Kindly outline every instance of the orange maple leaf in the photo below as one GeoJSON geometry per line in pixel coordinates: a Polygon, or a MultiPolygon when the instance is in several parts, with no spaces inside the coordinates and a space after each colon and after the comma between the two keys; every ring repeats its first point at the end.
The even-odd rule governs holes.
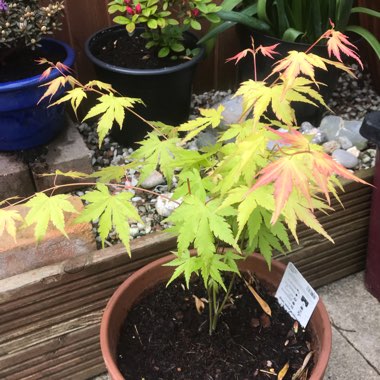
{"type": "Polygon", "coordinates": [[[330,205],[329,189],[328,191],[330,178],[335,175],[337,175],[346,179],[368,185],[372,185],[367,182],[356,176],[351,172],[337,162],[330,156],[324,152],[312,151],[312,178],[318,187],[325,196],[330,205]]]}
{"type": "Polygon", "coordinates": [[[42,81],[48,78],[50,74],[53,69],[52,67],[48,67],[46,70],[45,69],[41,75],[40,74],[39,81],[42,81]]]}
{"type": "Polygon", "coordinates": [[[235,65],[242,59],[246,57],[248,53],[254,54],[254,53],[253,49],[248,48],[246,49],[245,49],[234,56],[227,59],[226,58],[226,62],[228,62],[236,60],[235,65]]]}
{"type": "Polygon", "coordinates": [[[40,87],[48,87],[44,94],[43,95],[39,100],[37,104],[38,104],[44,99],[48,97],[49,97],[49,99],[50,103],[54,95],[56,95],[58,91],[62,88],[65,88],[69,84],[72,88],[76,81],[74,77],[68,76],[60,76],[56,78],[47,83],[41,85],[40,87]]]}
{"type": "Polygon", "coordinates": [[[261,45],[258,47],[257,51],[259,51],[263,54],[262,55],[272,58],[270,59],[274,59],[273,55],[276,54],[280,54],[279,52],[275,51],[275,50],[279,44],[279,43],[276,44],[268,46],[265,46],[265,47],[261,45]]]}
{"type": "Polygon", "coordinates": [[[273,54],[281,54],[276,51],[275,50],[279,43],[273,45],[267,46],[260,45],[257,49],[255,49],[254,40],[252,36],[251,38],[251,42],[252,48],[249,48],[245,49],[234,56],[227,59],[226,62],[230,62],[231,61],[236,60],[235,64],[236,64],[242,59],[246,57],[249,52],[254,58],[257,53],[261,52],[262,55],[269,57],[274,60],[273,54]]]}
{"type": "Polygon", "coordinates": [[[357,47],[349,41],[349,37],[340,32],[333,29],[329,29],[325,34],[326,39],[327,37],[327,43],[329,58],[332,55],[337,58],[341,62],[343,62],[341,57],[341,53],[342,53],[356,60],[363,70],[363,65],[358,55],[355,51],[357,47]]]}
{"type": "Polygon", "coordinates": [[[321,148],[310,143],[307,138],[297,131],[292,129],[289,133],[270,130],[281,137],[278,142],[286,145],[276,151],[275,155],[282,155],[258,173],[258,179],[249,191],[249,193],[262,186],[273,183],[274,187],[275,209],[271,221],[274,225],[294,189],[302,195],[309,205],[309,209],[313,210],[312,201],[312,195],[316,196],[316,191],[321,192],[325,195],[326,201],[330,204],[329,190],[332,184],[332,179],[337,175],[341,177],[368,185],[367,182],[359,178],[335,161],[328,155],[320,150],[321,148]]]}
{"type": "Polygon", "coordinates": [[[288,156],[282,157],[273,162],[259,172],[260,177],[254,185],[249,191],[249,193],[260,187],[273,182],[274,184],[275,209],[271,221],[272,225],[276,222],[290,195],[294,188],[298,189],[308,201],[311,208],[311,199],[309,181],[306,168],[299,159],[295,159],[295,156],[288,156]]]}
{"type": "Polygon", "coordinates": [[[284,132],[283,131],[275,130],[269,127],[265,127],[273,133],[279,136],[281,138],[280,139],[276,141],[281,145],[287,145],[297,149],[301,151],[309,150],[310,143],[307,137],[295,129],[290,127],[289,127],[288,131],[284,132]]]}

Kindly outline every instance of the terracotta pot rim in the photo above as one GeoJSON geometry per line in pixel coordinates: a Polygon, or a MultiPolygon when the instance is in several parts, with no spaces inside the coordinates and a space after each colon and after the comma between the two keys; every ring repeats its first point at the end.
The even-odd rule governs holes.
{"type": "MultiPolygon", "coordinates": [[[[102,355],[106,365],[107,369],[112,375],[112,380],[124,380],[123,376],[120,372],[115,362],[111,359],[113,355],[110,350],[111,345],[109,339],[107,331],[109,329],[112,312],[118,299],[128,286],[145,273],[149,272],[173,259],[175,256],[171,254],[158,259],[146,265],[135,272],[122,283],[114,293],[108,302],[102,316],[100,331],[100,342],[102,355]]],[[[320,299],[314,311],[314,315],[319,314],[325,323],[325,328],[318,336],[320,342],[323,342],[318,356],[318,360],[315,364],[309,380],[313,380],[320,379],[317,374],[324,374],[330,356],[332,343],[332,333],[330,321],[327,311],[321,299],[320,299]]],[[[273,267],[284,271],[286,266],[281,262],[275,260],[271,262],[273,267]]],[[[264,260],[261,255],[256,255],[254,256],[260,260],[264,260]]]]}

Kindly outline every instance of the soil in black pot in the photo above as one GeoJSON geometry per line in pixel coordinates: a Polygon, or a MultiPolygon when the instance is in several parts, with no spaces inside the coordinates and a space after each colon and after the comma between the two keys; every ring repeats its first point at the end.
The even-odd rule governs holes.
{"type": "Polygon", "coordinates": [[[168,57],[162,58],[158,58],[158,50],[153,48],[148,50],[145,46],[148,40],[141,38],[138,32],[131,36],[124,30],[120,30],[111,34],[101,34],[91,42],[91,51],[99,60],[112,65],[130,69],[158,69],[166,67],[175,66],[186,61],[182,58],[173,59],[168,57]]]}
{"type": "Polygon", "coordinates": [[[41,58],[45,58],[52,62],[62,62],[65,60],[66,56],[64,49],[58,49],[47,52],[45,48],[42,46],[33,50],[25,48],[23,49],[17,49],[11,52],[3,51],[0,52],[0,83],[9,82],[29,78],[41,74],[49,65],[38,65],[35,61],[41,58]]]}
{"type": "Polygon", "coordinates": [[[295,334],[294,321],[280,306],[269,290],[257,282],[254,287],[269,305],[272,311],[272,317],[267,316],[242,281],[238,279],[233,289],[231,299],[220,318],[216,333],[210,336],[208,330],[208,307],[206,303],[204,311],[199,315],[196,309],[194,296],[200,298],[205,297],[203,286],[200,279],[193,279],[189,291],[181,281],[176,281],[167,288],[165,284],[161,284],[151,293],[144,296],[130,311],[122,328],[117,355],[119,368],[126,380],[151,380],[170,379],[193,380],[197,379],[222,380],[275,379],[285,364],[289,362],[289,369],[284,379],[291,379],[292,375],[301,367],[305,357],[310,351],[311,332],[300,327],[295,334]]]}

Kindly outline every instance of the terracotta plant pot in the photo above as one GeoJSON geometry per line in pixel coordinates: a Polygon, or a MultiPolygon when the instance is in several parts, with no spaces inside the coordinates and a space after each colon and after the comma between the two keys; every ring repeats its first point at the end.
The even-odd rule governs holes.
{"type": "MultiPolygon", "coordinates": [[[[100,335],[100,339],[102,354],[107,368],[112,380],[124,380],[123,376],[120,372],[116,364],[117,346],[119,338],[119,332],[128,312],[139,299],[143,293],[152,288],[160,282],[168,280],[173,271],[173,267],[163,267],[162,265],[173,259],[173,256],[166,256],[151,263],[138,270],[125,281],[115,292],[106,306],[101,323],[100,335]]],[[[312,343],[312,349],[316,351],[314,367],[309,380],[322,380],[327,366],[331,350],[332,334],[330,321],[324,305],[320,299],[310,321],[314,339],[312,343]]],[[[245,271],[249,270],[267,283],[272,284],[274,288],[278,287],[285,269],[285,265],[275,260],[272,264],[272,269],[270,273],[266,263],[260,254],[249,257],[245,262],[239,263],[240,270],[245,271]]]]}

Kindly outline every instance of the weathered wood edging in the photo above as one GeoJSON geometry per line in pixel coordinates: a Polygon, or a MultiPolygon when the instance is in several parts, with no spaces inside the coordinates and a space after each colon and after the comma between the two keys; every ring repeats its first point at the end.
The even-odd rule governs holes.
{"type": "MultiPolygon", "coordinates": [[[[121,245],[94,252],[88,255],[0,280],[0,378],[8,380],[33,380],[42,379],[57,380],[70,379],[83,380],[105,371],[100,352],[98,337],[101,314],[110,296],[119,285],[130,273],[149,262],[166,254],[175,247],[175,239],[168,234],[155,233],[133,241],[132,246],[133,255],[130,259],[121,245]]],[[[341,199],[346,208],[344,210],[335,200],[331,206],[337,211],[328,216],[319,213],[318,218],[335,241],[335,245],[325,240],[305,227],[299,228],[300,246],[295,246],[289,255],[278,257],[283,261],[292,261],[314,286],[320,286],[360,270],[364,268],[367,245],[367,235],[372,188],[355,183],[345,183],[346,194],[341,195],[341,199]]],[[[365,180],[372,182],[374,170],[367,170],[358,174],[365,180]]]]}

